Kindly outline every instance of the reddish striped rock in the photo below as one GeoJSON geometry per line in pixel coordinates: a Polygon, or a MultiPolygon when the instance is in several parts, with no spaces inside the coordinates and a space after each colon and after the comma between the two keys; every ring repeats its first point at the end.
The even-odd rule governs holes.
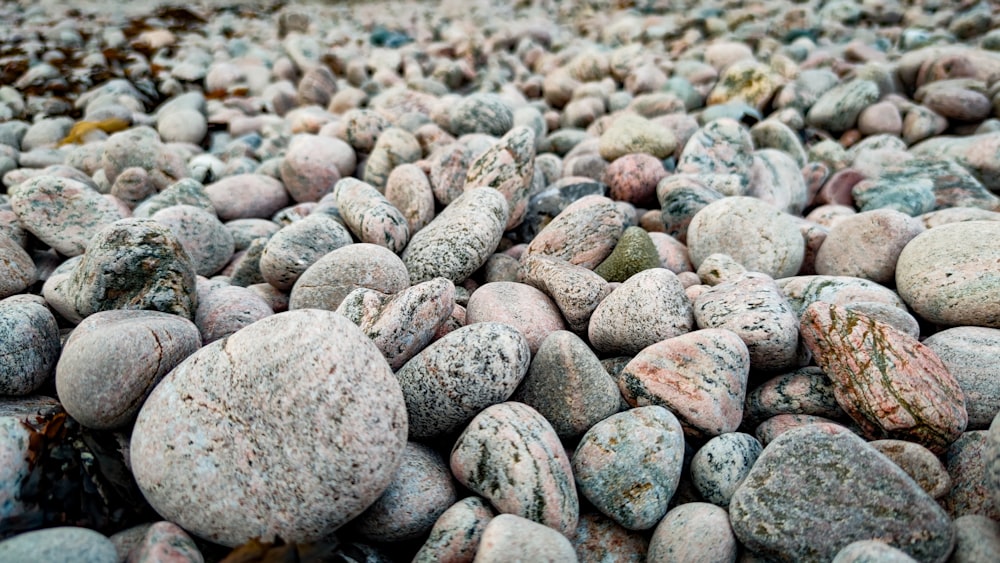
{"type": "Polygon", "coordinates": [[[736,333],[723,329],[704,329],[661,341],[641,351],[629,362],[618,376],[619,388],[630,406],[660,405],[668,408],[679,418],[687,434],[694,437],[709,437],[736,430],[741,423],[750,361],[746,346],[736,333]]]}
{"type": "Polygon", "coordinates": [[[353,178],[345,178],[336,183],[333,192],[337,207],[347,226],[362,242],[380,245],[396,253],[402,251],[409,241],[410,234],[407,220],[399,210],[394,206],[373,186],[353,178]]]}
{"type": "Polygon", "coordinates": [[[818,301],[847,306],[853,303],[866,302],[882,303],[900,308],[905,311],[905,305],[898,295],[890,289],[875,282],[861,278],[847,276],[805,275],[780,279],[775,281],[795,311],[800,314],[811,304],[818,301]]]}
{"type": "Polygon", "coordinates": [[[968,420],[963,393],[956,380],[932,350],[912,337],[883,322],[836,305],[819,302],[811,305],[804,311],[801,321],[802,338],[819,365],[834,383],[834,393],[841,406],[869,438],[898,438],[917,442],[940,454],[964,431],[968,420]]]}
{"type": "Polygon", "coordinates": [[[413,563],[472,563],[484,530],[494,516],[494,512],[487,502],[476,496],[471,496],[458,501],[442,513],[434,524],[427,539],[413,559],[413,563]]]}
{"type": "Polygon", "coordinates": [[[486,408],[472,420],[457,440],[451,452],[451,469],[456,478],[466,487],[488,499],[499,512],[523,517],[550,527],[570,537],[578,523],[579,503],[569,459],[552,426],[533,408],[518,402],[506,402],[486,408]]]}
{"type": "Polygon", "coordinates": [[[562,259],[589,269],[595,268],[611,253],[625,229],[627,218],[623,209],[610,199],[604,196],[593,195],[583,197],[563,209],[529,244],[523,256],[539,255],[562,259]]]}
{"type": "Polygon", "coordinates": [[[510,213],[505,230],[517,227],[523,221],[528,205],[528,198],[534,167],[535,148],[534,143],[534,131],[526,126],[518,126],[506,133],[499,142],[472,161],[467,171],[465,187],[465,191],[485,187],[491,187],[503,194],[509,205],[510,213]]]}

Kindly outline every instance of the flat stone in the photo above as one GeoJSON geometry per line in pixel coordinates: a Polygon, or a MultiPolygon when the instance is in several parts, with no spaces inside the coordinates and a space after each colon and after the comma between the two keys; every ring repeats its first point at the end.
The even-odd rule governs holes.
{"type": "Polygon", "coordinates": [[[291,198],[279,180],[259,173],[243,173],[225,177],[206,186],[204,190],[221,221],[245,218],[268,218],[291,202],[291,198]]]}
{"type": "Polygon", "coordinates": [[[681,243],[686,243],[688,229],[691,221],[698,212],[711,203],[725,197],[720,192],[704,183],[698,174],[674,174],[666,177],[657,184],[657,198],[660,204],[662,221],[667,234],[674,237],[681,243]]]}
{"type": "Polygon", "coordinates": [[[0,232],[0,299],[22,292],[34,283],[37,278],[37,271],[30,255],[17,241],[0,232]]]}
{"type": "Polygon", "coordinates": [[[906,305],[894,291],[874,281],[848,276],[805,275],[776,280],[776,282],[794,309],[800,316],[808,306],[815,302],[824,302],[844,306],[865,302],[880,303],[896,307],[905,311],[906,305]]]}
{"type": "Polygon", "coordinates": [[[235,247],[232,234],[225,227],[215,214],[196,206],[184,205],[177,205],[162,209],[153,214],[150,218],[167,226],[187,253],[195,267],[196,274],[203,276],[212,276],[222,268],[231,260],[235,247]]]}
{"type": "Polygon", "coordinates": [[[129,554],[129,560],[138,563],[150,563],[154,561],[161,561],[165,563],[174,561],[178,563],[203,561],[204,559],[193,540],[178,526],[170,522],[162,521],[151,525],[139,544],[133,548],[129,554]]]}
{"type": "Polygon", "coordinates": [[[862,110],[877,101],[879,94],[878,85],[870,80],[854,79],[837,85],[823,93],[810,108],[806,116],[807,121],[811,126],[830,131],[834,133],[840,133],[854,127],[862,110]]]}
{"type": "Polygon", "coordinates": [[[246,326],[275,313],[268,302],[252,290],[239,286],[212,287],[208,284],[198,283],[198,305],[194,319],[204,344],[210,343],[229,336],[246,326]]]}
{"type": "Polygon", "coordinates": [[[751,168],[753,163],[753,143],[749,130],[739,122],[732,118],[722,117],[707,123],[692,136],[685,145],[678,160],[676,173],[702,176],[709,175],[734,175],[736,180],[732,190],[724,195],[738,196],[745,195],[749,186],[751,168]]]}

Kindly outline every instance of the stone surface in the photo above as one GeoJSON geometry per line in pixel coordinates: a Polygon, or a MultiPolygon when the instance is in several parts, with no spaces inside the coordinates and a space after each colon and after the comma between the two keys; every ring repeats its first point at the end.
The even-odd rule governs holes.
{"type": "Polygon", "coordinates": [[[745,420],[756,423],[780,414],[801,414],[821,416],[831,419],[844,419],[846,415],[835,398],[833,383],[820,368],[813,366],[798,369],[775,377],[766,381],[753,389],[747,394],[745,410],[745,420]]]}
{"type": "Polygon", "coordinates": [[[1000,523],[981,515],[966,515],[955,519],[954,524],[956,532],[956,544],[950,560],[956,563],[986,563],[1000,558],[1000,523]]]}
{"type": "Polygon", "coordinates": [[[886,439],[870,441],[870,445],[899,466],[931,496],[937,500],[949,492],[952,485],[951,479],[943,463],[933,452],[918,444],[901,440],[886,439]]]}
{"type": "Polygon", "coordinates": [[[533,130],[525,126],[517,126],[510,130],[495,144],[472,161],[468,167],[464,191],[485,187],[493,188],[504,195],[510,212],[504,231],[516,228],[524,219],[528,207],[534,164],[535,150],[533,130]]]}
{"type": "Polygon", "coordinates": [[[535,561],[576,563],[577,559],[573,548],[566,536],[548,526],[544,526],[526,518],[511,514],[500,514],[492,519],[484,530],[474,561],[476,563],[499,563],[512,560],[521,561],[535,561]]]}
{"type": "Polygon", "coordinates": [[[611,200],[602,196],[593,195],[583,197],[568,206],[551,221],[529,244],[523,256],[538,255],[561,259],[577,265],[592,269],[602,262],[612,251],[626,227],[626,217],[622,209],[611,200]]]}
{"type": "Polygon", "coordinates": [[[815,270],[817,274],[858,277],[872,280],[882,285],[894,282],[896,262],[900,253],[907,243],[925,230],[918,220],[893,209],[878,209],[843,218],[835,223],[816,255],[815,270]]]}
{"type": "Polygon", "coordinates": [[[246,326],[263,318],[273,315],[275,312],[266,300],[250,289],[238,286],[213,287],[209,284],[198,283],[198,306],[194,319],[204,344],[210,343],[229,336],[246,326]]]}
{"type": "Polygon", "coordinates": [[[519,330],[528,341],[532,354],[536,353],[544,340],[552,332],[565,329],[566,325],[555,303],[541,291],[529,285],[515,282],[495,282],[481,285],[471,296],[466,307],[466,323],[471,324],[478,322],[498,322],[508,324],[519,330]]]}
{"type": "Polygon", "coordinates": [[[140,543],[131,550],[128,556],[128,561],[136,563],[171,562],[187,562],[196,563],[203,562],[204,558],[191,538],[178,526],[170,522],[162,521],[151,525],[146,532],[140,543]]]}
{"type": "Polygon", "coordinates": [[[302,219],[283,227],[269,238],[260,257],[260,273],[267,282],[276,288],[285,291],[290,291],[300,276],[310,267],[328,253],[350,244],[354,241],[346,226],[331,215],[323,212],[314,212],[302,219]]]}
{"type": "Polygon", "coordinates": [[[903,551],[878,540],[861,540],[850,543],[838,552],[832,561],[836,563],[857,563],[875,561],[886,563],[914,563],[918,561],[903,551]]]}
{"type": "Polygon", "coordinates": [[[429,533],[428,537],[412,560],[416,563],[471,563],[476,555],[483,532],[495,514],[487,502],[476,496],[469,496],[455,503],[439,516],[429,533]]]}
{"type": "MultiPolygon", "coordinates": [[[[537,255],[526,257],[522,263],[510,257],[511,267],[520,271],[520,281],[545,292],[556,304],[571,330],[580,333],[586,332],[592,315],[601,302],[611,293],[611,286],[605,279],[591,270],[562,260],[537,255]]],[[[517,281],[515,280],[488,280],[486,281],[517,281]]]]}
{"type": "Polygon", "coordinates": [[[770,443],[761,454],[747,478],[733,496],[729,509],[730,521],[736,536],[746,548],[773,560],[790,561],[828,561],[847,545],[858,540],[881,538],[918,560],[945,561],[953,546],[955,534],[946,513],[905,473],[848,430],[836,425],[814,424],[786,432],[770,443]]]}
{"type": "Polygon", "coordinates": [[[1000,364],[1000,330],[982,327],[955,327],[938,332],[921,341],[935,353],[958,383],[964,394],[968,420],[967,430],[982,430],[988,428],[993,419],[1000,410],[1000,386],[995,378],[996,366],[1000,364]]]}
{"type": "Polygon", "coordinates": [[[597,563],[610,560],[626,563],[641,563],[645,561],[649,541],[643,534],[626,529],[600,513],[587,512],[581,515],[575,534],[571,539],[579,563],[597,563]]]}
{"type": "Polygon", "coordinates": [[[231,547],[256,536],[266,540],[278,535],[291,541],[315,541],[361,513],[384,492],[399,464],[407,432],[405,404],[397,382],[378,350],[355,325],[336,313],[314,310],[281,313],[255,323],[228,338],[203,347],[167,375],[154,390],[140,411],[131,439],[132,468],[143,494],[158,512],[197,535],[231,547]],[[316,415],[328,422],[319,426],[311,421],[316,415]],[[317,450],[316,443],[328,443],[334,446],[317,450]],[[262,371],[271,374],[267,379],[256,376],[262,371]],[[298,346],[286,346],[292,338],[298,346]]]}
{"type": "Polygon", "coordinates": [[[333,187],[332,197],[346,225],[361,242],[380,245],[397,254],[405,248],[409,240],[410,234],[407,219],[373,186],[353,178],[343,178],[333,187]]]}
{"type": "Polygon", "coordinates": [[[966,431],[948,448],[943,457],[946,469],[951,478],[952,486],[948,493],[940,498],[941,505],[953,518],[973,514],[980,514],[995,520],[1000,520],[1000,507],[995,503],[990,485],[986,482],[986,471],[985,454],[987,446],[987,431],[966,431]]]}
{"type": "Polygon", "coordinates": [[[593,271],[610,282],[623,282],[640,272],[660,266],[660,258],[656,247],[646,231],[640,227],[627,227],[609,256],[596,267],[593,271]]]}
{"type": "Polygon", "coordinates": [[[114,563],[119,560],[114,546],[108,538],[96,531],[80,527],[56,527],[28,532],[0,542],[0,560],[11,561],[35,561],[49,563],[70,563],[75,562],[98,563],[114,563]]]}
{"type": "Polygon", "coordinates": [[[27,251],[14,239],[0,232],[0,299],[22,292],[35,282],[37,278],[36,267],[27,251]]]}
{"type": "Polygon", "coordinates": [[[656,528],[650,540],[647,561],[703,561],[736,562],[738,543],[731,527],[726,509],[707,503],[693,502],[680,505],[670,510],[656,528]]]}
{"type": "Polygon", "coordinates": [[[697,450],[690,462],[690,473],[693,484],[706,501],[727,509],[733,494],[747,476],[763,449],[762,445],[753,435],[737,432],[730,432],[714,437],[697,450]]]}
{"type": "Polygon", "coordinates": [[[410,279],[405,265],[399,257],[383,246],[365,243],[347,244],[325,254],[301,274],[291,289],[289,309],[318,308],[335,311],[349,293],[362,287],[388,294],[394,293],[410,287],[410,279]]]}
{"type": "Polygon", "coordinates": [[[0,355],[4,360],[0,364],[0,395],[9,396],[29,395],[45,383],[53,373],[60,354],[61,347],[59,326],[51,311],[42,303],[29,300],[22,297],[14,296],[0,301],[0,355]]]}
{"type": "Polygon", "coordinates": [[[231,260],[235,247],[232,235],[214,214],[199,207],[187,205],[177,205],[165,208],[153,214],[150,218],[167,226],[187,253],[195,267],[196,274],[203,276],[211,276],[223,268],[231,260]]]}
{"type": "Polygon", "coordinates": [[[226,221],[244,218],[267,218],[290,203],[291,199],[280,180],[256,173],[244,173],[225,177],[204,187],[204,191],[221,221],[226,221]]]}

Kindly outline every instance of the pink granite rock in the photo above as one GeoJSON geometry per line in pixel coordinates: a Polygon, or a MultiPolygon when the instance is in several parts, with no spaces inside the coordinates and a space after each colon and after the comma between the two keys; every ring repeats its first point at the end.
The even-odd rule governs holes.
{"type": "MultiPolygon", "coordinates": [[[[533,520],[567,536],[573,533],[578,522],[579,504],[569,459],[552,427],[537,411],[522,403],[504,402],[487,408],[473,419],[456,441],[451,453],[451,469],[456,478],[465,486],[488,499],[499,512],[533,520]]],[[[488,526],[479,550],[487,540],[488,526]]]]}
{"type": "Polygon", "coordinates": [[[558,215],[529,243],[524,255],[539,255],[562,259],[589,269],[595,268],[612,252],[626,226],[626,215],[612,200],[602,196],[593,195],[583,197],[569,205],[558,215]]]}
{"type": "Polygon", "coordinates": [[[923,225],[916,219],[893,209],[875,209],[840,219],[830,230],[816,256],[816,274],[848,276],[869,279],[881,284],[891,284],[895,277],[896,260],[908,242],[924,231],[923,225]]]}
{"type": "Polygon", "coordinates": [[[535,146],[533,130],[525,126],[517,126],[510,130],[495,144],[470,163],[466,176],[465,191],[485,187],[493,188],[503,194],[509,206],[510,214],[504,230],[509,230],[519,225],[523,221],[528,204],[528,199],[534,167],[535,146]]]}
{"type": "Polygon", "coordinates": [[[543,292],[529,285],[515,282],[495,282],[482,285],[473,292],[466,307],[466,324],[481,322],[498,322],[508,324],[518,329],[527,338],[532,354],[536,353],[542,342],[552,332],[565,329],[566,325],[556,304],[543,292]]]}
{"type": "Polygon", "coordinates": [[[582,333],[586,331],[592,314],[605,297],[611,292],[610,284],[598,274],[586,268],[561,260],[544,256],[533,255],[525,258],[521,264],[512,258],[508,258],[514,261],[512,267],[520,266],[520,279],[525,283],[543,291],[555,302],[571,330],[582,333]]]}
{"type": "Polygon", "coordinates": [[[950,491],[952,486],[952,481],[942,461],[932,452],[919,444],[902,440],[885,439],[868,442],[871,446],[887,457],[902,469],[912,478],[933,498],[939,499],[950,491]]]}
{"type": "Polygon", "coordinates": [[[458,501],[442,513],[433,526],[427,539],[413,559],[413,563],[473,563],[484,530],[494,516],[494,512],[487,502],[476,496],[471,496],[458,501]]]}
{"type": "Polygon", "coordinates": [[[827,424],[840,424],[825,417],[813,415],[791,414],[779,414],[767,419],[759,424],[755,430],[755,437],[765,446],[771,443],[774,439],[788,431],[812,424],[822,423],[827,424]]]}
{"type": "Polygon", "coordinates": [[[245,173],[226,177],[206,186],[205,190],[220,219],[225,222],[235,219],[250,218],[268,218],[291,202],[289,195],[280,181],[262,174],[245,173]]]}
{"type": "Polygon", "coordinates": [[[892,290],[873,281],[847,276],[806,275],[781,279],[775,281],[792,306],[800,314],[813,302],[825,302],[846,306],[853,303],[866,302],[880,303],[904,309],[905,305],[898,295],[892,290]]]}
{"type": "Polygon", "coordinates": [[[353,178],[345,178],[337,182],[332,195],[338,209],[346,225],[361,242],[380,245],[398,254],[407,245],[410,235],[407,220],[375,187],[353,178]]]}
{"type": "Polygon", "coordinates": [[[801,318],[802,338],[817,362],[834,383],[835,396],[843,409],[860,427],[868,438],[897,438],[915,441],[940,454],[966,429],[967,417],[963,393],[957,382],[933,351],[912,337],[887,324],[837,305],[818,302],[807,307],[801,318]]]}
{"type": "Polygon", "coordinates": [[[402,260],[390,250],[378,245],[363,243],[347,245],[327,253],[301,274],[291,291],[289,309],[317,308],[335,311],[345,297],[357,288],[364,287],[384,293],[394,293],[410,287],[410,279],[402,260]]]}
{"type": "Polygon", "coordinates": [[[687,435],[694,437],[709,437],[736,430],[741,423],[750,363],[747,347],[736,333],[722,329],[706,329],[692,332],[656,343],[639,352],[625,367],[618,376],[618,383],[622,394],[631,406],[658,405],[667,407],[679,417],[687,435]]]}
{"type": "Polygon", "coordinates": [[[231,259],[235,248],[232,234],[225,227],[214,214],[195,206],[187,205],[176,205],[159,210],[150,217],[167,226],[182,245],[194,264],[197,275],[211,276],[223,268],[231,259]]]}
{"type": "Polygon", "coordinates": [[[938,332],[923,340],[923,344],[930,348],[941,360],[957,381],[964,394],[966,407],[969,417],[968,430],[984,430],[988,428],[993,419],[1000,410],[1000,384],[995,376],[997,367],[1000,363],[1000,329],[980,327],[956,327],[938,332]]]}
{"type": "Polygon", "coordinates": [[[660,257],[661,267],[671,270],[676,274],[683,272],[689,272],[693,270],[688,254],[687,247],[675,238],[665,233],[659,232],[648,232],[649,236],[657,250],[660,257]]]}
{"type": "Polygon", "coordinates": [[[649,540],[642,534],[623,527],[602,514],[589,512],[581,514],[575,535],[571,540],[579,563],[598,563],[610,560],[625,563],[645,563],[649,540]]]}
{"type": "Polygon", "coordinates": [[[902,132],[903,124],[902,116],[896,105],[888,101],[882,101],[871,105],[862,110],[858,117],[858,128],[861,133],[866,136],[882,134],[886,134],[899,136],[902,132]]]}
{"type": "Polygon", "coordinates": [[[399,385],[379,351],[354,324],[336,313],[316,309],[278,314],[251,325],[227,339],[201,348],[162,380],[141,409],[131,439],[132,470],[145,497],[160,514],[197,535],[233,547],[255,536],[270,542],[276,535],[291,542],[317,541],[362,512],[384,492],[399,465],[407,434],[405,405],[399,385]]]}
{"type": "Polygon", "coordinates": [[[338,180],[351,174],[356,166],[356,156],[352,147],[340,139],[316,135],[304,134],[293,137],[280,167],[281,179],[291,198],[298,202],[318,201],[325,195],[331,192],[338,180]]]}
{"type": "Polygon", "coordinates": [[[946,470],[951,478],[952,488],[939,499],[942,506],[952,518],[975,514],[979,514],[994,520],[1000,520],[1000,507],[994,502],[992,486],[987,482],[986,463],[987,431],[979,430],[964,432],[948,449],[943,456],[946,470]]]}
{"type": "Polygon", "coordinates": [[[798,369],[788,373],[784,373],[762,383],[747,394],[744,417],[747,421],[757,424],[769,418],[782,414],[797,414],[821,416],[831,419],[839,419],[847,417],[834,397],[833,384],[820,368],[813,366],[798,369]]]}
{"type": "Polygon", "coordinates": [[[615,200],[626,201],[639,205],[656,201],[656,186],[668,173],[664,168],[661,160],[649,154],[641,153],[634,153],[625,155],[615,160],[606,168],[603,179],[609,188],[609,197],[615,200]]]}
{"type": "Polygon", "coordinates": [[[565,535],[548,526],[544,526],[526,518],[510,514],[500,514],[492,519],[484,530],[474,559],[474,563],[501,563],[511,561],[566,562],[570,563],[576,561],[574,549],[565,535]]]}
{"type": "Polygon", "coordinates": [[[318,210],[282,228],[268,239],[260,256],[259,269],[262,276],[267,282],[276,288],[285,291],[291,290],[298,279],[306,270],[330,252],[351,244],[353,240],[351,234],[345,225],[331,214],[318,210]]]}
{"type": "Polygon", "coordinates": [[[0,301],[0,355],[4,360],[0,365],[0,396],[14,396],[29,395],[45,383],[53,373],[60,356],[60,329],[55,317],[41,298],[35,301],[25,296],[13,296],[0,301]]]}
{"type": "Polygon", "coordinates": [[[433,218],[435,214],[435,204],[434,195],[428,177],[420,167],[414,164],[404,164],[395,168],[390,174],[387,180],[384,194],[387,200],[402,213],[406,219],[409,230],[411,236],[428,224],[433,218]]]}
{"type": "Polygon", "coordinates": [[[650,541],[647,561],[702,561],[735,562],[739,544],[730,524],[727,510],[709,503],[693,502],[680,505],[670,511],[657,526],[650,541]]]}
{"type": "Polygon", "coordinates": [[[226,337],[259,320],[274,314],[269,304],[256,293],[247,288],[236,286],[213,287],[209,284],[198,283],[198,306],[196,310],[194,320],[200,332],[203,342],[207,344],[226,337]]]}
{"type": "Polygon", "coordinates": [[[35,265],[27,251],[17,242],[0,231],[0,300],[23,291],[36,281],[37,273],[35,265]]]}

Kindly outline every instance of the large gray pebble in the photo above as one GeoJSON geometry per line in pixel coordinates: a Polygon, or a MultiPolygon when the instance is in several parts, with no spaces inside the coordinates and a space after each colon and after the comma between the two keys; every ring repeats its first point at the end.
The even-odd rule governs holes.
{"type": "Polygon", "coordinates": [[[60,355],[60,343],[59,328],[55,318],[48,308],[40,300],[36,301],[23,297],[15,296],[0,301],[0,355],[4,360],[0,364],[0,395],[26,395],[31,393],[45,382],[53,372],[60,355]]]}
{"type": "Polygon", "coordinates": [[[406,267],[398,256],[382,246],[364,243],[345,245],[328,253],[318,260],[301,275],[292,287],[289,304],[290,309],[318,308],[335,311],[347,295],[356,289],[363,287],[386,293],[395,293],[410,286],[410,279],[406,267]]]}
{"type": "Polygon", "coordinates": [[[56,527],[23,533],[0,543],[0,561],[46,563],[115,563],[119,560],[114,544],[105,536],[91,529],[79,527],[56,527]]]}
{"type": "Polygon", "coordinates": [[[977,430],[986,429],[1000,410],[1000,384],[996,377],[996,370],[1000,362],[1000,329],[981,327],[956,327],[938,332],[922,340],[941,360],[950,373],[954,376],[965,395],[965,402],[969,420],[967,430],[977,430]]]}
{"type": "Polygon", "coordinates": [[[314,212],[302,219],[289,224],[273,234],[266,244],[260,259],[260,272],[264,279],[273,286],[284,291],[289,291],[304,272],[326,254],[337,249],[351,244],[353,240],[347,228],[332,215],[322,212],[314,212]]]}
{"type": "Polygon", "coordinates": [[[27,251],[16,241],[0,231],[0,299],[22,292],[36,281],[37,273],[35,265],[27,251]]]}
{"type": "Polygon", "coordinates": [[[739,545],[730,525],[726,510],[712,504],[699,502],[690,502],[678,506],[669,511],[657,526],[650,541],[647,557],[647,561],[692,561],[735,562],[739,545]]]}
{"type": "Polygon", "coordinates": [[[711,439],[696,452],[690,463],[691,477],[694,485],[705,500],[726,509],[733,494],[746,477],[764,448],[754,436],[739,432],[732,432],[719,435],[711,439]]]}
{"type": "Polygon", "coordinates": [[[869,80],[855,79],[838,85],[823,93],[816,101],[809,110],[806,117],[808,122],[811,126],[837,133],[845,131],[855,126],[858,116],[864,108],[876,102],[879,96],[879,89],[876,83],[869,80]]]}
{"type": "Polygon", "coordinates": [[[153,214],[151,218],[167,226],[179,241],[193,262],[198,275],[211,276],[220,270],[228,263],[234,252],[234,243],[232,235],[214,214],[198,207],[187,205],[178,205],[163,209],[153,214]]]}
{"type": "Polygon", "coordinates": [[[500,514],[492,519],[484,530],[475,558],[473,563],[502,563],[512,561],[537,561],[571,563],[576,563],[577,559],[572,545],[565,535],[550,527],[539,524],[529,519],[511,514],[500,514]]]}

